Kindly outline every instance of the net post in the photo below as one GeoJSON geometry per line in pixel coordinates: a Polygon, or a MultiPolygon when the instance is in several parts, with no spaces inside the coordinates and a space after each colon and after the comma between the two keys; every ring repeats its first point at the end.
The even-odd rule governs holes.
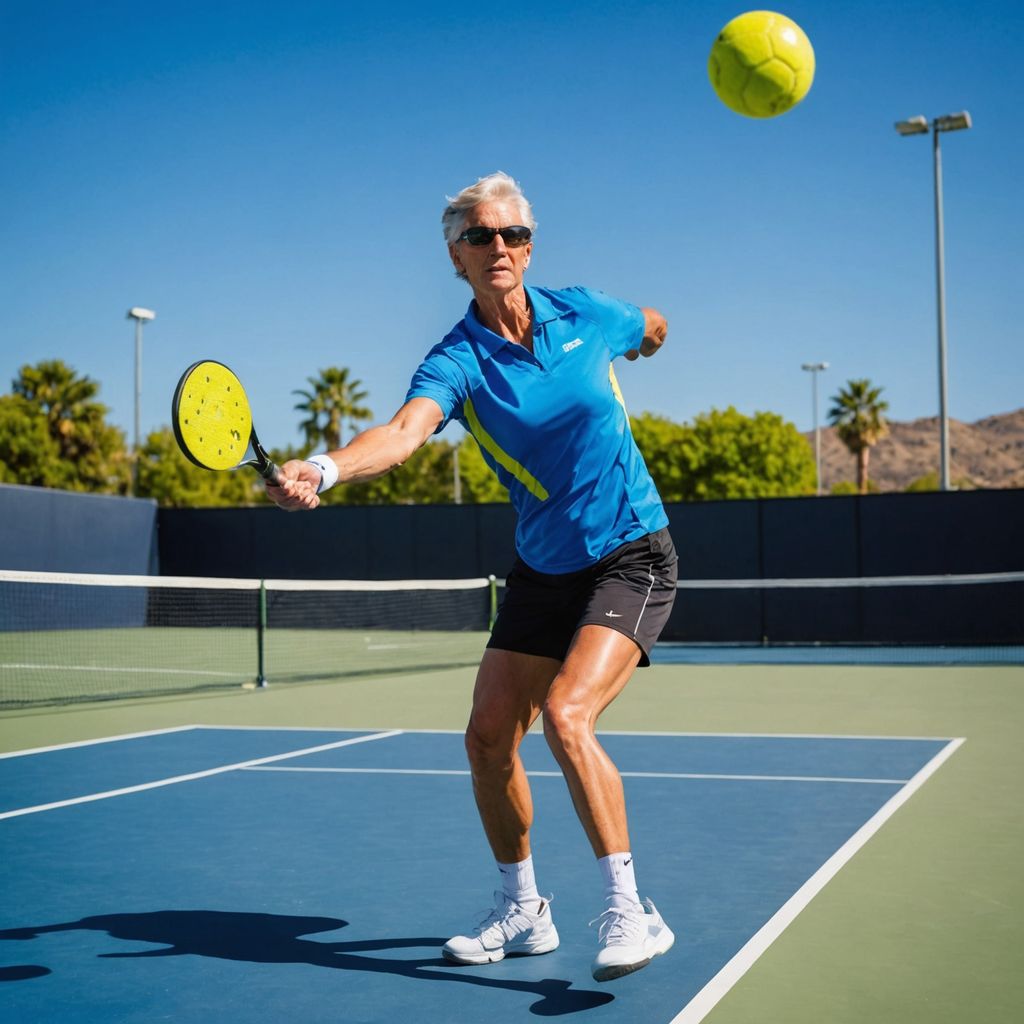
{"type": "Polygon", "coordinates": [[[265,635],[267,620],[266,584],[262,577],[259,582],[257,641],[257,678],[256,683],[258,688],[265,688],[267,684],[264,667],[265,635]]]}
{"type": "Polygon", "coordinates": [[[490,598],[490,607],[488,628],[492,631],[496,620],[498,607],[497,594],[497,585],[496,578],[493,574],[489,574],[488,578],[490,598]]]}

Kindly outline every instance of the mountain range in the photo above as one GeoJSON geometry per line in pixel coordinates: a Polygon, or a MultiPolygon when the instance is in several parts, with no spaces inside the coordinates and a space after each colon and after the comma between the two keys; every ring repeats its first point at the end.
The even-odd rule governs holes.
{"type": "MultiPolygon", "coordinates": [[[[953,485],[976,488],[1005,488],[1024,487],[1024,412],[1023,408],[1012,412],[990,416],[973,423],[966,423],[953,419],[949,421],[950,451],[950,477],[953,485]]],[[[940,457],[939,418],[931,417],[905,422],[889,421],[890,434],[871,449],[868,477],[880,491],[902,491],[915,481],[930,474],[938,476],[940,457]]],[[[833,427],[821,427],[823,491],[827,494],[836,483],[856,480],[855,458],[837,437],[833,427]]],[[[814,435],[812,431],[806,434],[813,447],[814,435]]]]}

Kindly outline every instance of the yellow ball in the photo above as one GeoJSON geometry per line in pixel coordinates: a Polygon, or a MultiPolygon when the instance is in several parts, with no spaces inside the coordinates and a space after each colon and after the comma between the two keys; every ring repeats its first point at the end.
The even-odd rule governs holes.
{"type": "Polygon", "coordinates": [[[734,18],[720,32],[711,49],[708,67],[711,83],[722,102],[736,113],[755,118],[774,117],[787,111],[801,101],[810,89],[815,71],[814,51],[807,36],[797,24],[783,15],[768,11],[751,11],[734,18]]]}

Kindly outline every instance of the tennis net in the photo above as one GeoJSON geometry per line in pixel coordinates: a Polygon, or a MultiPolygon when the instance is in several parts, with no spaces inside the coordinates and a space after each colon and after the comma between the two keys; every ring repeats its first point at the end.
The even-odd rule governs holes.
{"type": "Polygon", "coordinates": [[[1024,571],[958,574],[776,579],[726,579],[680,580],[672,619],[662,638],[675,642],[772,645],[885,645],[987,646],[1018,647],[1024,643],[1024,571]]]}
{"type": "Polygon", "coordinates": [[[0,571],[0,708],[165,695],[183,692],[338,679],[369,674],[426,670],[472,664],[480,659],[494,609],[494,580],[334,581],[259,580],[0,571]]]}

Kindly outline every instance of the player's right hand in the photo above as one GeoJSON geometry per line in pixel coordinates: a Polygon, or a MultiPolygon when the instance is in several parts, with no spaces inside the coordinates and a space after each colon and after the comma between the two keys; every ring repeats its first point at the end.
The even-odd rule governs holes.
{"type": "Polygon", "coordinates": [[[280,486],[276,486],[268,481],[266,487],[267,496],[279,507],[289,511],[316,509],[321,502],[316,492],[321,480],[321,472],[317,466],[303,460],[289,460],[280,467],[284,479],[280,486]]]}

